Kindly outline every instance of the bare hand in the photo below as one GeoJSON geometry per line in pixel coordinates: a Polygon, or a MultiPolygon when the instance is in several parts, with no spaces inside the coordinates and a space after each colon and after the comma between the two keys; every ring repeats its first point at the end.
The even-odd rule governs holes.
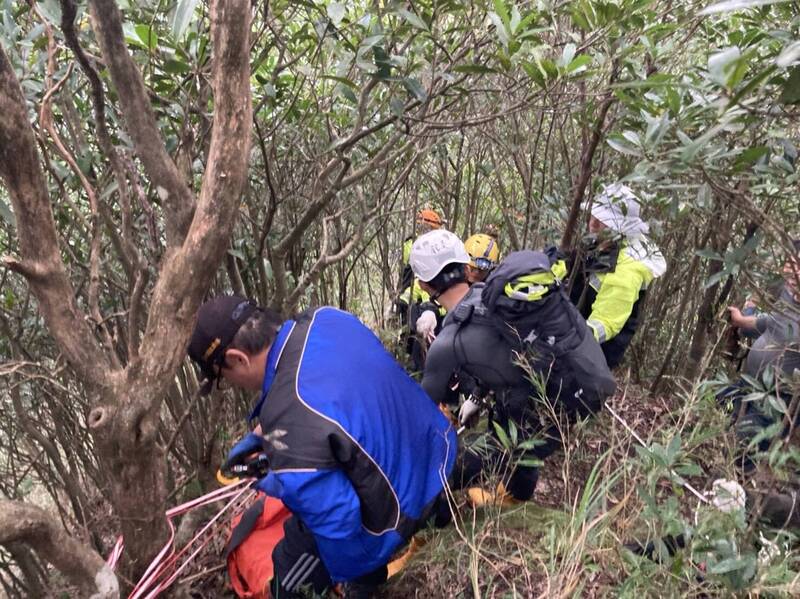
{"type": "Polygon", "coordinates": [[[729,318],[732,324],[736,325],[740,322],[743,317],[743,315],[741,311],[738,307],[734,306],[729,306],[727,309],[729,313],[729,318]]]}
{"type": "Polygon", "coordinates": [[[730,317],[730,323],[734,326],[741,329],[752,330],[756,328],[757,322],[757,318],[754,316],[744,316],[739,308],[730,305],[727,309],[728,309],[730,317]]]}

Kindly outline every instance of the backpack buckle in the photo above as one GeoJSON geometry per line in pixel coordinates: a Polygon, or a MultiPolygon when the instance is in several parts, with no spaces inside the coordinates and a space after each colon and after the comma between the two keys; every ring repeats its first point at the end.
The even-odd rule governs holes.
{"type": "Polygon", "coordinates": [[[464,304],[462,303],[457,306],[453,312],[452,317],[453,321],[459,324],[469,321],[475,308],[475,306],[471,304],[464,304]]]}

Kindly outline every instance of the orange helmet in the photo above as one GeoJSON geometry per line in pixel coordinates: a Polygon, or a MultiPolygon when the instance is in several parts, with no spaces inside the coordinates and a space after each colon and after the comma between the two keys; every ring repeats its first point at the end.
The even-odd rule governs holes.
{"type": "Polygon", "coordinates": [[[442,220],[438,213],[430,209],[422,209],[417,215],[417,223],[421,226],[426,226],[432,229],[439,229],[442,225],[442,220]]]}

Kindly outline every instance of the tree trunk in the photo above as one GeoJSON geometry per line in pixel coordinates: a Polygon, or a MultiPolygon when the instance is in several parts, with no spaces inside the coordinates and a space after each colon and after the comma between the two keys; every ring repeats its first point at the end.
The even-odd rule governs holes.
{"type": "MultiPolygon", "coordinates": [[[[91,0],[96,30],[138,155],[152,179],[161,182],[171,198],[163,206],[171,248],[161,264],[140,348],[124,369],[114,365],[106,348],[98,342],[91,321],[81,309],[61,255],[51,203],[20,85],[4,52],[0,51],[0,175],[13,203],[22,258],[5,257],[6,266],[24,276],[36,297],[46,323],[66,359],[94,401],[87,420],[97,447],[100,462],[111,482],[110,494],[115,514],[119,517],[127,549],[128,570],[135,579],[165,541],[165,456],[157,441],[161,404],[183,359],[196,313],[228,245],[246,177],[252,119],[249,58],[250,4],[245,0],[216,0],[210,8],[213,55],[214,121],[207,167],[197,203],[165,151],[155,121],[144,86],[124,43],[119,10],[110,0],[91,0]]],[[[71,569],[86,574],[76,563],[71,569]]],[[[35,535],[23,535],[26,540],[36,540],[35,535]]],[[[57,553],[47,558],[67,559],[57,553]]],[[[56,533],[48,528],[49,539],[56,533]]],[[[48,545],[43,551],[56,551],[48,545]]]]}
{"type": "Polygon", "coordinates": [[[591,178],[593,158],[598,145],[601,140],[607,114],[614,100],[613,95],[607,95],[601,102],[597,110],[597,117],[590,137],[584,146],[581,156],[579,177],[575,184],[570,209],[561,243],[561,248],[566,250],[571,249],[580,213],[580,208],[584,198],[586,189],[591,178]]]}
{"type": "MultiPolygon", "coordinates": [[[[715,316],[718,306],[718,294],[721,282],[717,281],[705,289],[697,313],[697,318],[688,353],[688,363],[686,371],[686,375],[689,380],[693,380],[699,375],[709,337],[713,333],[715,316]]],[[[725,217],[711,236],[714,251],[721,255],[725,254],[730,243],[731,227],[736,216],[735,211],[729,211],[726,215],[721,210],[723,206],[718,197],[715,205],[718,215],[725,217]]],[[[709,279],[722,271],[724,267],[724,262],[715,260],[709,265],[707,279],[709,279]]]]}
{"type": "Polygon", "coordinates": [[[109,599],[119,597],[119,585],[116,577],[100,556],[86,546],[69,537],[65,531],[57,524],[49,514],[40,508],[20,502],[0,500],[0,544],[7,545],[21,542],[33,548],[39,556],[52,564],[73,583],[85,590],[87,596],[91,594],[92,599],[109,599]]]}

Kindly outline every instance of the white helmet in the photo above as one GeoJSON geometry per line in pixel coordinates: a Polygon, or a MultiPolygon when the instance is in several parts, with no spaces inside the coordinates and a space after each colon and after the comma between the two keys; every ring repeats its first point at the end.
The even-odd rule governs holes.
{"type": "Polygon", "coordinates": [[[417,238],[412,245],[409,261],[411,267],[416,277],[425,282],[429,282],[439,274],[445,266],[455,263],[468,264],[470,261],[470,257],[460,239],[452,232],[442,229],[437,229],[424,234],[417,238]]]}

